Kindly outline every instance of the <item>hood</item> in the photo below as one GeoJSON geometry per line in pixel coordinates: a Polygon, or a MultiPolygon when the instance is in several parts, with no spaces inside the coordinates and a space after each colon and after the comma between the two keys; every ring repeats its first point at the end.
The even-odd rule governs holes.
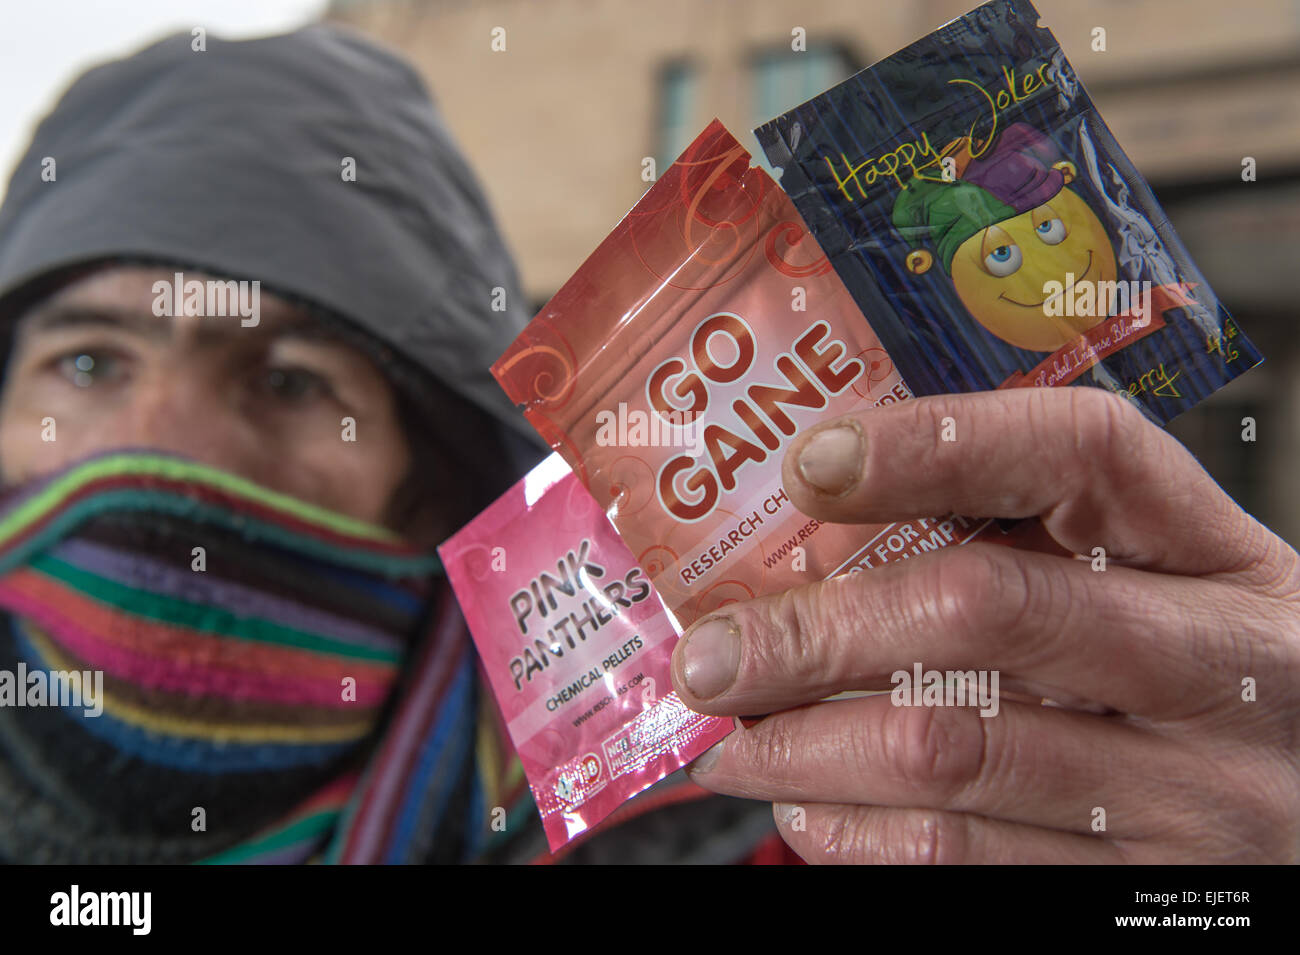
{"type": "Polygon", "coordinates": [[[90,69],[70,87],[40,126],[15,171],[0,212],[0,309],[8,311],[45,278],[67,267],[108,259],[155,261],[260,282],[269,290],[324,306],[408,358],[420,370],[501,422],[504,431],[538,450],[537,438],[493,381],[487,369],[530,317],[513,266],[482,191],[453,142],[418,74],[402,60],[348,30],[316,24],[286,35],[234,42],[208,36],[204,52],[192,50],[190,34],[173,35],[127,58],[90,69]],[[45,156],[55,159],[55,181],[42,180],[45,156]],[[355,161],[355,181],[343,180],[347,157],[355,161]]]}

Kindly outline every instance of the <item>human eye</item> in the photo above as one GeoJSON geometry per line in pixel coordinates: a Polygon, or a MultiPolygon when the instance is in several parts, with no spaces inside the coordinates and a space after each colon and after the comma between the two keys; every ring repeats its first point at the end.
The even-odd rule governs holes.
{"type": "Polygon", "coordinates": [[[309,368],[299,365],[281,363],[268,365],[260,370],[254,383],[257,390],[262,396],[281,403],[297,405],[334,397],[334,390],[329,380],[323,375],[309,368]]]}
{"type": "Polygon", "coordinates": [[[106,348],[74,348],[58,354],[50,365],[56,373],[77,388],[100,387],[120,382],[126,379],[129,373],[129,360],[126,355],[106,348]]]}

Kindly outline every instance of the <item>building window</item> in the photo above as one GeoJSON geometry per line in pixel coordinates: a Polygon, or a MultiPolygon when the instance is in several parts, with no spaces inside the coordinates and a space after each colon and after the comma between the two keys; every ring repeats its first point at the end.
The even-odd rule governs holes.
{"type": "Polygon", "coordinates": [[[699,81],[698,70],[693,64],[682,61],[668,63],[662,70],[659,79],[659,110],[657,140],[656,175],[661,176],[666,168],[679,156],[701,130],[696,119],[699,81]]]}
{"type": "MultiPolygon", "coordinates": [[[[806,51],[794,51],[787,47],[757,54],[753,61],[753,96],[752,127],[756,127],[809,100],[845,79],[855,71],[852,59],[845,49],[832,45],[810,46],[806,51]]],[[[770,172],[772,168],[755,146],[755,160],[770,172]]]]}

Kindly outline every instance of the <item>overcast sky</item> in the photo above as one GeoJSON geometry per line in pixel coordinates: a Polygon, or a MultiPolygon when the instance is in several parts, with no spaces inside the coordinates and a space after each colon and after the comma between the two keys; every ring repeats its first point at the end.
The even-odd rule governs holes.
{"type": "Polygon", "coordinates": [[[202,26],[211,34],[240,37],[281,32],[317,18],[327,5],[327,0],[36,0],[32,2],[6,1],[0,14],[0,196],[36,125],[62,92],[86,67],[133,51],[166,34],[202,26]]]}

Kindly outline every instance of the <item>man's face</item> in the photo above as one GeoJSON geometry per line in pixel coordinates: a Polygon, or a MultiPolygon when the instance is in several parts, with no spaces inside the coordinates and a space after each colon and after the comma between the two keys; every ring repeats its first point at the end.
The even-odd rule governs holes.
{"type": "MultiPolygon", "coordinates": [[[[73,281],[20,319],[0,398],[0,478],[7,484],[36,476],[97,451],[146,447],[177,452],[299,498],[370,522],[381,523],[393,493],[407,473],[409,454],[391,387],[366,357],[334,341],[303,310],[263,292],[259,323],[245,327],[238,317],[156,317],[154,281],[173,282],[174,270],[115,266],[73,281]],[[355,441],[345,440],[345,417],[355,420],[355,441]],[[45,440],[47,419],[54,419],[54,441],[45,440]]],[[[183,278],[205,280],[211,277],[187,271],[183,278]]]]}

